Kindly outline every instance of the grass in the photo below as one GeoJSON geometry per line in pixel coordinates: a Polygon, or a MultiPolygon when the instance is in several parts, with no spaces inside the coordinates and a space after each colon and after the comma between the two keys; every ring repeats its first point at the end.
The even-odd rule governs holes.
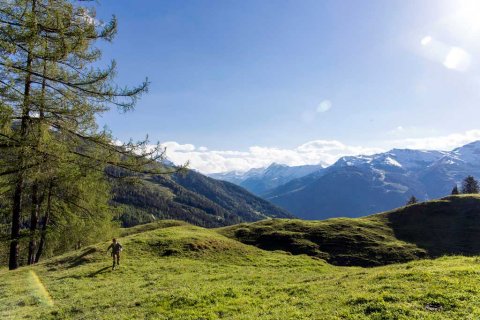
{"type": "Polygon", "coordinates": [[[424,260],[373,268],[331,266],[320,259],[314,259],[305,255],[292,255],[282,252],[261,250],[226,237],[214,231],[180,223],[155,223],[156,229],[132,233],[120,239],[125,248],[121,269],[110,271],[110,258],[105,252],[108,242],[92,246],[49,260],[34,267],[12,271],[0,270],[0,319],[7,319],[474,319],[480,317],[480,301],[476,298],[480,292],[480,261],[472,257],[445,257],[434,260],[424,260]],[[49,294],[45,294],[32,272],[40,279],[49,294]]]}
{"type": "Polygon", "coordinates": [[[283,250],[296,254],[305,254],[322,258],[335,265],[377,266],[394,263],[399,263],[427,257],[437,257],[447,254],[480,255],[480,195],[459,195],[403,207],[392,211],[355,219],[347,218],[337,218],[320,221],[313,221],[282,219],[266,220],[248,224],[240,224],[220,229],[221,233],[231,238],[268,250],[283,250]]]}
{"type": "Polygon", "coordinates": [[[236,239],[244,243],[254,245],[267,250],[282,250],[297,254],[305,254],[325,259],[332,264],[338,265],[375,266],[393,263],[405,262],[425,256],[426,252],[415,245],[397,239],[391,229],[380,219],[358,219],[336,218],[323,221],[313,221],[278,219],[249,224],[242,224],[220,229],[221,233],[231,238],[236,239]]]}
{"type": "Polygon", "coordinates": [[[124,248],[120,270],[111,271],[111,257],[105,251],[109,243],[100,243],[47,260],[33,267],[24,267],[14,271],[0,270],[0,319],[328,319],[480,319],[480,259],[475,256],[441,256],[452,253],[476,254],[480,241],[475,242],[479,229],[480,198],[473,196],[457,196],[406,207],[394,211],[357,219],[332,219],[324,221],[308,221],[276,219],[218,229],[206,229],[175,221],[162,221],[123,230],[120,240],[124,248]],[[355,266],[336,266],[325,262],[373,265],[411,260],[415,261],[366,268],[355,266]],[[436,258],[418,260],[423,255],[436,258]]]}

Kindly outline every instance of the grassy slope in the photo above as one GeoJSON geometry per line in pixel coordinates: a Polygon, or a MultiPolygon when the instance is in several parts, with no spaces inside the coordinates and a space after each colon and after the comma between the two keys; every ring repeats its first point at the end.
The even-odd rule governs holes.
{"type": "Polygon", "coordinates": [[[365,269],[357,267],[335,267],[303,255],[292,256],[281,252],[265,251],[241,243],[209,230],[180,223],[168,221],[127,230],[120,240],[125,247],[121,269],[111,272],[110,259],[104,251],[109,243],[103,243],[64,255],[30,268],[22,268],[16,271],[0,270],[0,319],[218,319],[444,319],[467,319],[480,317],[480,300],[476,298],[480,292],[479,262],[476,258],[452,257],[365,269]],[[48,305],[46,298],[38,290],[30,272],[34,270],[51,294],[53,305],[48,305]]]}
{"type": "Polygon", "coordinates": [[[374,266],[408,261],[425,257],[436,257],[447,254],[464,254],[469,255],[480,254],[480,196],[472,195],[461,195],[409,206],[392,211],[356,219],[338,218],[321,221],[286,220],[270,220],[249,224],[241,224],[221,229],[221,233],[231,238],[269,250],[275,249],[288,251],[295,254],[302,253],[323,258],[332,264],[341,265],[374,266]]]}
{"type": "Polygon", "coordinates": [[[426,255],[425,251],[412,244],[396,239],[391,229],[386,226],[382,219],[358,219],[337,218],[321,221],[283,220],[271,220],[250,224],[242,224],[224,228],[219,231],[228,237],[236,239],[244,243],[254,245],[267,250],[282,250],[297,254],[306,254],[324,259],[332,264],[346,266],[350,265],[365,266],[372,266],[409,261],[426,255]]]}

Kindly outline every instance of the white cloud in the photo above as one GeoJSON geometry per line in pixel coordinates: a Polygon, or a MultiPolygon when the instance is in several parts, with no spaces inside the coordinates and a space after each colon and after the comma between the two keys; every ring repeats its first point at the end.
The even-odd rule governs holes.
{"type": "Polygon", "coordinates": [[[235,170],[244,171],[254,168],[269,166],[273,162],[290,165],[321,164],[331,164],[341,157],[346,155],[371,154],[382,151],[380,148],[366,148],[358,146],[349,146],[335,140],[314,140],[306,143],[292,149],[270,147],[252,146],[246,151],[218,150],[209,150],[204,147],[196,148],[190,144],[180,144],[176,142],[167,142],[161,145],[167,147],[167,158],[177,164],[182,164],[189,161],[190,167],[204,173],[209,173],[229,171],[235,170]]]}
{"type": "Polygon", "coordinates": [[[392,147],[416,149],[439,150],[447,151],[464,145],[472,142],[480,140],[480,130],[474,129],[475,130],[470,130],[463,133],[456,133],[443,136],[430,137],[422,138],[411,138],[395,140],[388,144],[392,146],[392,147]]]}
{"type": "MultiPolygon", "coordinates": [[[[475,129],[469,131],[441,136],[434,136],[423,138],[409,138],[383,141],[380,147],[372,147],[347,145],[337,140],[318,140],[310,141],[291,149],[272,147],[252,146],[245,151],[225,150],[210,150],[205,147],[196,147],[191,144],[181,144],[172,141],[161,144],[167,148],[167,157],[176,164],[190,163],[190,168],[195,169],[203,173],[211,173],[237,170],[242,171],[267,166],[274,162],[292,166],[310,164],[317,164],[330,165],[343,156],[354,155],[367,155],[382,152],[394,148],[426,149],[447,151],[474,141],[480,140],[480,130],[475,129]]],[[[407,129],[399,126],[395,131],[403,131],[407,129]]]]}
{"type": "Polygon", "coordinates": [[[174,152],[190,152],[195,150],[196,149],[194,145],[190,144],[180,144],[176,142],[170,141],[172,142],[166,142],[161,145],[166,148],[168,149],[166,150],[174,150],[174,152]]]}

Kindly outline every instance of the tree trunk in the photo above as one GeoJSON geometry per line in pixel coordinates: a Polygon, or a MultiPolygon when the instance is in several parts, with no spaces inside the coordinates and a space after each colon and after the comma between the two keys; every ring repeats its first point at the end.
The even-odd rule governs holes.
{"type": "Polygon", "coordinates": [[[20,173],[16,183],[13,202],[12,222],[11,237],[10,249],[9,264],[9,269],[12,270],[18,268],[19,245],[20,231],[20,224],[21,202],[21,197],[23,190],[23,175],[24,174],[20,173]]]}
{"type": "Polygon", "coordinates": [[[32,194],[31,199],[32,205],[30,221],[30,239],[29,243],[28,262],[29,266],[30,265],[35,263],[36,242],[35,235],[36,231],[38,222],[40,206],[40,203],[38,195],[38,184],[36,181],[32,187],[32,194]]]}
{"type": "Polygon", "coordinates": [[[38,250],[35,257],[35,263],[38,263],[44,250],[44,249],[46,242],[47,228],[50,220],[51,206],[52,181],[49,186],[47,198],[47,205],[44,217],[43,216],[42,223],[41,236],[40,241],[38,246],[38,250]]]}

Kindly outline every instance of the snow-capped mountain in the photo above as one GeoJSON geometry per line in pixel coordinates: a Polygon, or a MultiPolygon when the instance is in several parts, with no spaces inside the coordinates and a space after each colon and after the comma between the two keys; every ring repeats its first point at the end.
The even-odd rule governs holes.
{"type": "Polygon", "coordinates": [[[265,168],[255,168],[245,172],[234,171],[223,173],[216,173],[208,175],[213,178],[234,183],[243,187],[253,193],[259,195],[263,194],[294,179],[297,179],[323,169],[324,168],[320,165],[289,166],[281,164],[274,163],[265,168]]]}
{"type": "Polygon", "coordinates": [[[480,178],[480,141],[477,141],[456,149],[447,153],[440,159],[434,162],[421,172],[420,181],[425,185],[429,195],[432,198],[441,197],[450,191],[455,183],[459,184],[467,175],[472,175],[475,177],[480,178]]]}
{"type": "Polygon", "coordinates": [[[331,166],[368,166],[377,168],[381,168],[383,167],[387,169],[397,168],[406,171],[415,171],[420,170],[448,154],[448,152],[436,151],[401,149],[394,149],[384,153],[377,154],[370,156],[354,156],[342,157],[334,164],[331,166]]]}
{"type": "Polygon", "coordinates": [[[252,176],[260,175],[265,169],[266,168],[254,168],[247,171],[232,171],[217,173],[208,174],[206,175],[214,179],[226,181],[239,185],[245,180],[252,176]]]}
{"type": "Polygon", "coordinates": [[[404,205],[409,197],[413,195],[422,200],[438,198],[449,194],[454,186],[459,184],[468,174],[480,178],[480,140],[466,145],[449,152],[443,151],[435,151],[400,149],[394,149],[390,151],[370,156],[353,156],[343,157],[326,169],[292,180],[287,183],[265,193],[264,198],[288,210],[299,217],[310,219],[321,219],[339,216],[347,216],[354,217],[387,210],[404,205]]]}

